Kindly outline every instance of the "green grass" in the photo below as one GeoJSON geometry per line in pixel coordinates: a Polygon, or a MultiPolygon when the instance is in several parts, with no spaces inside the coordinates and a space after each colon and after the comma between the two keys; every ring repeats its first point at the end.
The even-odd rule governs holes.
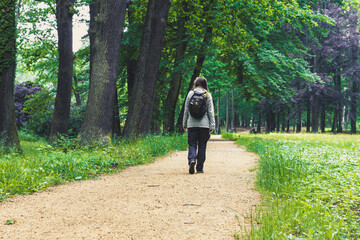
{"type": "Polygon", "coordinates": [[[222,137],[235,140],[240,145],[246,146],[248,151],[256,152],[260,157],[258,165],[257,179],[256,183],[263,196],[263,204],[257,208],[257,214],[253,217],[252,228],[243,238],[250,239],[360,239],[360,136],[321,134],[275,134],[237,135],[227,134],[222,137]]]}
{"type": "Polygon", "coordinates": [[[0,151],[0,201],[14,195],[25,194],[42,190],[50,186],[76,180],[81,180],[97,178],[99,174],[119,171],[125,167],[149,163],[153,161],[156,157],[163,156],[172,151],[187,149],[187,138],[185,135],[163,136],[148,136],[140,139],[128,140],[107,146],[94,146],[80,147],[75,139],[68,139],[64,138],[54,146],[49,145],[46,141],[24,134],[20,134],[22,150],[22,154],[16,152],[0,151]]]}

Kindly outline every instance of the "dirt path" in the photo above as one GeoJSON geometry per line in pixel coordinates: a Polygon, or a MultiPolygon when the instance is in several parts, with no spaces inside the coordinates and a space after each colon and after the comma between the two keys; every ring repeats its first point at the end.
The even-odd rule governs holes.
{"type": "Polygon", "coordinates": [[[51,188],[44,192],[26,196],[15,197],[9,201],[0,203],[0,239],[87,239],[189,239],[193,240],[204,239],[233,239],[232,235],[236,232],[242,231],[240,225],[244,225],[244,217],[248,216],[252,207],[259,202],[259,194],[253,190],[255,173],[248,170],[256,166],[256,156],[228,141],[221,141],[218,136],[212,136],[212,141],[208,142],[207,158],[204,169],[205,174],[188,175],[187,152],[177,152],[158,160],[152,164],[129,168],[117,174],[101,176],[99,180],[76,182],[51,188]],[[13,225],[3,225],[9,218],[18,221],[13,225]],[[234,217],[239,215],[239,221],[234,217]]]}

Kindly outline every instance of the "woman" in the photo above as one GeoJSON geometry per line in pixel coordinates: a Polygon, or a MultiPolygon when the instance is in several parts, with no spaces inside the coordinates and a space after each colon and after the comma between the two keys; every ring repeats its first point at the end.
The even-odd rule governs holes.
{"type": "Polygon", "coordinates": [[[189,173],[194,174],[196,165],[197,173],[204,173],[203,168],[206,157],[205,155],[206,151],[206,144],[215,128],[215,123],[214,110],[212,98],[211,94],[208,91],[208,87],[207,80],[203,77],[199,77],[195,80],[193,89],[188,93],[185,104],[185,108],[183,120],[183,126],[184,130],[188,129],[188,140],[189,148],[188,155],[189,173]],[[195,96],[205,97],[206,105],[206,109],[202,117],[196,116],[197,114],[193,112],[193,116],[190,112],[190,103],[192,103],[192,98],[195,93],[195,96]]]}

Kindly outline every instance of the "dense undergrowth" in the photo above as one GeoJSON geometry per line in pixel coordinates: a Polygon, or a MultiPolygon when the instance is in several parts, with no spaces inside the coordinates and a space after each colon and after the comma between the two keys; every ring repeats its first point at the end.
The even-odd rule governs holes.
{"type": "Polygon", "coordinates": [[[80,147],[75,139],[61,138],[56,144],[50,145],[45,141],[34,136],[22,133],[20,136],[23,153],[11,152],[0,150],[0,201],[5,199],[13,195],[26,194],[44,189],[50,186],[76,180],[81,180],[97,178],[98,174],[115,172],[129,166],[150,163],[157,157],[165,155],[170,152],[178,150],[185,150],[187,147],[187,139],[185,135],[162,136],[151,135],[140,139],[125,140],[106,146],[92,146],[80,147]]]}
{"type": "Polygon", "coordinates": [[[252,218],[252,228],[244,238],[249,239],[360,239],[360,137],[348,135],[294,134],[241,135],[223,134],[224,138],[236,140],[237,144],[246,146],[247,150],[257,153],[260,157],[257,172],[257,187],[263,194],[263,204],[256,209],[256,213],[252,218]]]}

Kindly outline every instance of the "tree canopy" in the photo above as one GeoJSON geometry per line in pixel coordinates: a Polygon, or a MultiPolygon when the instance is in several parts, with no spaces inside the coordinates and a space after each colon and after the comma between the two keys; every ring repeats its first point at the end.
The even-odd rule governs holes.
{"type": "MultiPolygon", "coordinates": [[[[69,121],[67,134],[77,136],[83,123],[82,136],[90,136],[94,129],[105,128],[114,135],[121,135],[121,128],[125,127],[123,134],[127,136],[155,132],[173,132],[180,129],[184,100],[196,77],[202,75],[208,79],[218,115],[218,125],[224,125],[232,117],[236,126],[265,126],[269,132],[279,129],[289,130],[291,124],[301,131],[302,124],[316,131],[320,120],[321,129],[331,125],[333,131],[342,131],[347,122],[354,121],[351,132],[356,133],[356,121],[358,86],[358,48],[359,42],[357,1],[325,1],[279,0],[275,1],[249,0],[175,0],[170,2],[168,9],[152,11],[153,1],[132,0],[123,5],[115,12],[115,8],[109,9],[109,14],[123,14],[124,21],[111,25],[102,11],[104,0],[59,1],[51,0],[18,0],[12,11],[18,22],[15,33],[1,23],[0,30],[2,43],[4,38],[17,38],[17,73],[16,84],[27,80],[47,90],[33,96],[44,103],[51,113],[55,107],[54,97],[60,98],[61,65],[71,60],[62,60],[58,52],[70,50],[58,39],[61,8],[71,15],[77,15],[88,29],[83,38],[83,47],[73,52],[72,95],[63,96],[70,104],[70,117],[60,113],[63,118],[60,122],[69,121]],[[105,109],[104,105],[110,107],[90,123],[84,120],[85,109],[105,109]],[[98,72],[116,65],[110,72],[114,77],[110,85],[106,85],[106,77],[101,77],[98,72]],[[92,93],[91,84],[98,81],[107,86],[107,90],[92,93]],[[95,59],[101,51],[111,51],[114,55],[105,61],[95,59]],[[120,34],[115,41],[109,33],[115,31],[120,34]],[[102,49],[106,44],[110,44],[107,50],[102,49]],[[97,99],[104,99],[101,105],[97,99]],[[107,120],[101,120],[106,114],[107,120]],[[97,125],[88,126],[97,121],[97,125]],[[96,37],[101,32],[103,37],[96,37]],[[230,110],[231,101],[234,106],[230,110]],[[145,48],[145,43],[151,44],[145,48]]],[[[41,131],[32,128],[29,120],[17,126],[25,130],[50,134],[51,118],[42,116],[36,121],[47,127],[41,131]]],[[[11,57],[1,57],[0,70],[7,67],[11,57]]],[[[0,54],[9,50],[10,45],[3,45],[0,54]]],[[[88,141],[101,141],[101,134],[88,141]]],[[[87,113],[86,119],[96,115],[87,113]]],[[[32,114],[29,118],[41,115],[32,114]]]]}

